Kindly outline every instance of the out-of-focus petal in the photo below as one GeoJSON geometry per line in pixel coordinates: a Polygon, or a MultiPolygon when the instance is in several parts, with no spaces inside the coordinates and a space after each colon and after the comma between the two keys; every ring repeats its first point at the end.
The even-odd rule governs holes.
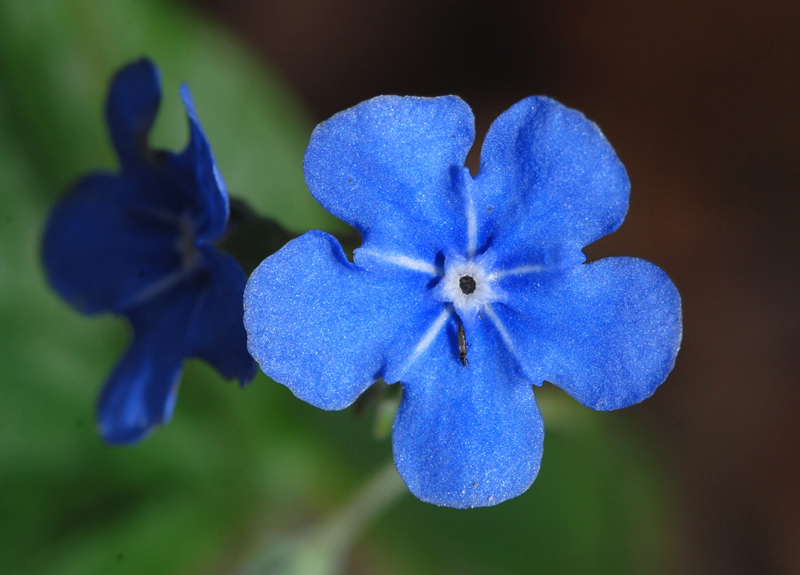
{"type": "Polygon", "coordinates": [[[186,344],[188,337],[187,328],[196,303],[194,294],[178,288],[167,293],[145,306],[141,306],[128,314],[134,329],[133,343],[112,373],[101,394],[97,412],[100,433],[107,442],[117,444],[129,444],[144,439],[156,426],[169,422],[174,409],[183,360],[188,355],[186,344]]]}
{"type": "Polygon", "coordinates": [[[544,428],[530,383],[522,377],[489,320],[477,321],[466,337],[469,344],[466,367],[459,362],[455,321],[433,344],[417,367],[413,368],[402,378],[403,398],[393,428],[394,457],[399,472],[415,496],[426,502],[460,508],[491,506],[521,494],[532,484],[538,472],[543,448],[544,428]]]}
{"type": "Polygon", "coordinates": [[[493,249],[507,266],[537,264],[552,267],[579,263],[584,260],[580,250],[593,241],[615,230],[621,225],[628,207],[629,183],[625,169],[599,128],[580,113],[547,98],[532,97],[521,101],[499,116],[491,126],[482,148],[480,170],[475,180],[478,191],[475,196],[479,230],[479,245],[490,241],[493,249]]]}
{"type": "Polygon", "coordinates": [[[161,95],[161,81],[159,71],[150,60],[142,59],[121,69],[113,79],[106,105],[106,115],[112,140],[124,170],[134,169],[146,159],[147,139],[159,107],[161,95]]]}
{"type": "Polygon", "coordinates": [[[188,86],[181,85],[181,95],[187,114],[190,131],[190,140],[185,150],[177,155],[169,154],[169,166],[178,171],[186,182],[185,186],[190,195],[186,200],[186,204],[193,206],[196,236],[201,241],[214,239],[223,233],[229,216],[229,201],[226,186],[220,172],[208,140],[200,124],[188,86]]]}
{"type": "Polygon", "coordinates": [[[208,246],[202,246],[201,252],[206,268],[192,280],[199,295],[192,317],[186,327],[189,355],[199,357],[210,363],[223,377],[230,378],[236,377],[244,385],[254,377],[257,365],[247,351],[247,336],[243,323],[243,296],[246,280],[244,273],[238,263],[230,256],[208,246]]]}
{"type": "Polygon", "coordinates": [[[320,408],[332,410],[348,407],[374,380],[388,372],[400,373],[418,340],[444,307],[438,302],[423,299],[425,284],[431,280],[426,274],[398,269],[395,274],[375,273],[348,262],[338,242],[327,234],[315,230],[293,240],[261,264],[251,276],[246,287],[244,321],[248,336],[248,349],[267,375],[290,388],[298,397],[320,408]]]}
{"type": "Polygon", "coordinates": [[[673,283],[661,269],[643,260],[632,258],[606,258],[564,273],[546,275],[539,278],[529,275],[513,279],[515,297],[509,299],[508,304],[495,306],[497,314],[510,335],[518,359],[529,378],[545,379],[562,388],[584,405],[599,410],[617,409],[637,403],[650,396],[672,370],[682,335],[680,297],[673,283]]]}
{"type": "Polygon", "coordinates": [[[82,179],[74,189],[59,201],[52,212],[45,231],[43,246],[43,259],[50,283],[62,297],[84,313],[104,311],[123,311],[150,293],[160,291],[176,277],[180,270],[181,262],[176,246],[179,238],[177,223],[163,220],[160,214],[153,214],[148,207],[131,202],[130,188],[137,184],[124,176],[95,173],[82,179]]]}
{"type": "Polygon", "coordinates": [[[391,251],[399,246],[406,248],[405,255],[432,260],[442,246],[464,245],[466,228],[462,193],[459,189],[460,171],[474,137],[474,119],[468,106],[456,96],[429,98],[381,96],[362,103],[335,115],[314,130],[305,156],[304,169],[307,183],[313,195],[329,212],[355,227],[361,233],[365,247],[377,251],[391,251]]]}

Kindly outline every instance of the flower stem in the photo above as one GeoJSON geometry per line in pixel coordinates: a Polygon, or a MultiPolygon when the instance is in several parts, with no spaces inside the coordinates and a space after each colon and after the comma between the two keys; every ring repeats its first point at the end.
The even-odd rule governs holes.
{"type": "Polygon", "coordinates": [[[396,472],[394,465],[390,463],[378,471],[349,502],[332,517],[302,533],[274,538],[269,541],[264,552],[258,556],[241,571],[239,575],[337,575],[342,573],[348,554],[364,529],[403,494],[407,492],[407,488],[396,472]]]}

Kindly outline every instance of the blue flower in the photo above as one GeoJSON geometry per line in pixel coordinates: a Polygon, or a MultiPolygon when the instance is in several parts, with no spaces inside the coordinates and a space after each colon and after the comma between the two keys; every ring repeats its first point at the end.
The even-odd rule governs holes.
{"type": "Polygon", "coordinates": [[[122,69],[112,81],[106,111],[111,137],[121,164],[121,173],[89,173],[55,206],[46,228],[42,256],[51,285],[66,300],[83,313],[113,312],[128,317],[135,333],[132,344],[107,381],[98,404],[99,431],[107,442],[122,444],[136,442],[172,417],[183,361],[197,356],[212,364],[225,378],[237,377],[243,385],[255,375],[255,364],[246,349],[242,302],[246,276],[235,260],[212,245],[225,231],[229,213],[228,194],[208,142],[199,123],[187,86],[182,86],[181,95],[189,120],[190,142],[180,155],[148,148],[148,134],[157,113],[161,96],[159,72],[149,60],[141,60],[122,69]]]}
{"type": "Polygon", "coordinates": [[[650,263],[634,258],[608,258],[584,265],[583,247],[620,227],[628,207],[629,183],[625,170],[599,129],[579,113],[546,98],[531,97],[518,103],[495,120],[483,144],[480,169],[474,179],[463,165],[474,138],[474,121],[469,107],[457,97],[426,98],[378,97],[335,115],[314,130],[303,167],[312,193],[326,209],[360,231],[363,242],[350,263],[337,240],[319,230],[304,234],[264,261],[251,277],[245,292],[245,323],[250,351],[266,374],[289,387],[299,398],[324,409],[343,409],[378,378],[402,384],[403,396],[392,430],[395,465],[412,492],[423,501],[459,508],[493,505],[525,492],[538,474],[543,446],[543,424],[531,387],[549,380],[589,408],[608,410],[632,405],[650,396],[672,370],[682,335],[679,293],[664,272],[650,263]]]}

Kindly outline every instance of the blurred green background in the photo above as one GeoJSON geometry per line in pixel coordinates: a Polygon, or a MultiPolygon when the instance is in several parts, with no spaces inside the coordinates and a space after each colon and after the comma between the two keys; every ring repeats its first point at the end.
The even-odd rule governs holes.
{"type": "MultiPolygon", "coordinates": [[[[297,232],[319,227],[335,232],[344,229],[315,205],[302,182],[301,159],[313,122],[291,90],[262,57],[256,57],[222,27],[186,7],[162,1],[0,0],[0,574],[229,574],[267,543],[285,541],[336,512],[392,456],[389,441],[372,438],[370,412],[356,418],[351,410],[332,414],[311,408],[260,374],[246,390],[221,379],[200,361],[187,363],[173,422],[136,447],[118,448],[103,445],[95,432],[93,409],[101,384],[126,346],[129,334],[123,319],[107,316],[87,318],[76,313],[48,289],[39,260],[39,240],[50,206],[69,185],[89,169],[116,169],[102,114],[108,82],[119,66],[147,54],[161,67],[165,94],[152,143],[159,147],[183,149],[187,127],[178,95],[179,82],[188,82],[230,192],[297,232]]],[[[355,543],[342,572],[394,574],[673,573],[679,553],[675,486],[656,435],[647,432],[646,414],[637,407],[624,413],[600,414],[585,409],[554,388],[537,389],[545,419],[547,435],[542,472],[533,487],[522,496],[494,508],[466,511],[435,508],[406,495],[379,517],[355,543]]]]}

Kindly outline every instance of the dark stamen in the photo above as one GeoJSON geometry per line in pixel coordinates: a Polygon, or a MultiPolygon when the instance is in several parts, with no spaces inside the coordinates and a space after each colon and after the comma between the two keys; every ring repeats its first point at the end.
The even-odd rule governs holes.
{"type": "Polygon", "coordinates": [[[458,329],[457,333],[458,337],[459,355],[459,359],[463,367],[466,367],[469,363],[467,359],[468,345],[466,341],[466,336],[462,325],[459,321],[458,325],[458,329]]]}
{"type": "Polygon", "coordinates": [[[466,275],[459,278],[459,286],[463,294],[468,295],[472,294],[476,289],[476,281],[470,276],[466,275]]]}

